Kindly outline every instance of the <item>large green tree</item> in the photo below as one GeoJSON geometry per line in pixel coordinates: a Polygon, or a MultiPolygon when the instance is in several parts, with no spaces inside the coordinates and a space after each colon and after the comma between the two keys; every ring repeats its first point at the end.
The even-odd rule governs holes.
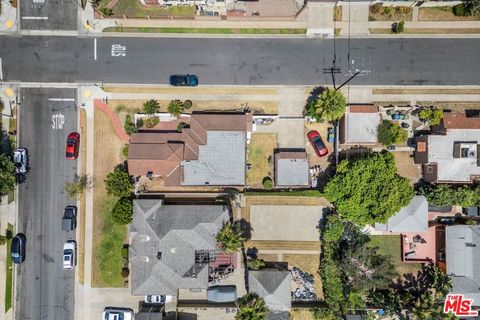
{"type": "Polygon", "coordinates": [[[318,121],[323,121],[321,120],[332,122],[340,119],[344,114],[346,110],[346,99],[344,95],[339,91],[329,88],[325,88],[321,95],[317,98],[311,101],[308,107],[308,115],[318,121]]]}
{"type": "Polygon", "coordinates": [[[263,298],[259,297],[257,293],[248,293],[238,298],[236,302],[236,305],[238,309],[237,313],[234,318],[237,320],[262,320],[267,319],[268,314],[269,310],[263,298]]]}
{"type": "Polygon", "coordinates": [[[16,180],[15,175],[15,166],[10,158],[6,155],[0,153],[0,194],[6,194],[14,189],[16,180]]]}
{"type": "Polygon", "coordinates": [[[108,194],[119,197],[128,196],[133,192],[133,185],[132,180],[130,176],[123,166],[117,166],[114,171],[109,173],[104,181],[105,181],[105,186],[108,194]]]}
{"type": "Polygon", "coordinates": [[[246,239],[243,237],[243,233],[240,227],[239,223],[232,224],[229,222],[224,225],[217,234],[216,237],[217,242],[219,243],[223,251],[229,253],[233,253],[238,251],[242,248],[243,244],[246,239]]]}
{"type": "Polygon", "coordinates": [[[474,16],[480,14],[480,0],[464,0],[463,2],[464,10],[464,14],[468,16],[474,16]]]}
{"type": "Polygon", "coordinates": [[[440,123],[443,118],[443,110],[441,109],[426,108],[421,110],[419,114],[419,118],[423,120],[428,121],[430,125],[434,126],[440,124],[440,123]]]}
{"type": "Polygon", "coordinates": [[[388,152],[374,153],[368,154],[366,158],[352,161],[345,160],[340,162],[337,168],[337,171],[333,179],[329,181],[324,190],[325,197],[335,205],[336,211],[346,219],[354,223],[362,226],[375,223],[375,222],[384,223],[392,216],[409,203],[414,195],[414,191],[408,180],[398,175],[396,168],[394,159],[392,154],[388,152]]]}
{"type": "Polygon", "coordinates": [[[408,136],[408,132],[397,124],[393,123],[394,122],[388,120],[384,120],[377,128],[377,137],[379,142],[388,147],[394,144],[402,144],[406,142],[408,136]]]}
{"type": "Polygon", "coordinates": [[[462,186],[453,186],[446,184],[437,184],[433,185],[429,184],[420,188],[419,193],[423,195],[427,198],[428,202],[434,205],[441,206],[454,205],[458,205],[464,207],[468,207],[476,205],[480,205],[480,187],[462,186]]]}

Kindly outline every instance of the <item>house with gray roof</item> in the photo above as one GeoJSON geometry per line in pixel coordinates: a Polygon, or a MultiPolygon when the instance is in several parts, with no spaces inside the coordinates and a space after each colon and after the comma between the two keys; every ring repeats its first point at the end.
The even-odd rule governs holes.
{"type": "Polygon", "coordinates": [[[473,299],[473,306],[480,306],[480,273],[478,268],[480,264],[480,225],[473,226],[469,225],[453,225],[446,227],[446,271],[452,278],[452,293],[462,294],[469,299],[473,299]]]}
{"type": "Polygon", "coordinates": [[[275,153],[275,186],[280,188],[285,187],[301,187],[305,188],[310,186],[309,171],[309,164],[306,152],[304,151],[287,151],[277,150],[275,153]]]}
{"type": "Polygon", "coordinates": [[[217,251],[216,234],[229,219],[229,211],[227,207],[222,205],[169,205],[158,199],[133,199],[134,211],[133,220],[130,226],[130,242],[129,259],[131,267],[131,289],[132,295],[144,295],[159,294],[176,295],[178,289],[206,289],[208,285],[208,263],[214,258],[217,251]]]}
{"type": "Polygon", "coordinates": [[[375,230],[379,231],[396,233],[405,232],[425,232],[428,228],[428,204],[427,199],[423,196],[414,196],[409,204],[405,207],[401,208],[401,210],[393,216],[389,218],[385,224],[379,223],[375,223],[375,230]]]}
{"type": "Polygon", "coordinates": [[[249,271],[249,275],[248,278],[250,291],[256,293],[265,300],[266,305],[272,313],[281,313],[290,311],[291,307],[291,274],[289,271],[269,270],[260,270],[258,271],[249,271]]]}

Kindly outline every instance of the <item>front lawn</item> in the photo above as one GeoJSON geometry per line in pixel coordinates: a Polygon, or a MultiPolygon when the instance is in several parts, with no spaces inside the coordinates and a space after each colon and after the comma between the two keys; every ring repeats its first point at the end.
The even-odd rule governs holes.
{"type": "Polygon", "coordinates": [[[480,15],[474,16],[456,16],[453,11],[453,6],[442,6],[440,7],[423,7],[419,8],[419,21],[451,21],[480,20],[480,15]]]}
{"type": "Polygon", "coordinates": [[[148,6],[144,6],[137,0],[119,0],[117,4],[113,8],[113,12],[114,16],[121,17],[126,16],[130,18],[144,18],[148,16],[153,17],[166,17],[170,16],[193,17],[195,14],[195,6],[176,6],[164,7],[148,6]]]}
{"type": "Polygon", "coordinates": [[[406,263],[402,261],[401,256],[401,242],[400,235],[371,235],[369,245],[373,247],[379,247],[378,253],[384,255],[391,257],[392,261],[394,264],[399,275],[411,273],[411,274],[416,275],[423,265],[419,263],[406,263]]]}
{"type": "MultiPolygon", "coordinates": [[[[7,254],[6,269],[7,267],[6,274],[5,297],[5,312],[7,312],[12,306],[12,298],[13,276],[13,263],[11,257],[11,239],[12,238],[8,239],[6,244],[7,246],[7,254]]],[[[11,233],[12,237],[13,235],[13,225],[9,224],[8,223],[7,230],[7,231],[11,233]]]]}
{"type": "Polygon", "coordinates": [[[274,150],[277,146],[277,134],[263,133],[253,133],[247,149],[247,163],[251,165],[251,169],[247,171],[247,186],[254,188],[262,188],[262,182],[265,177],[269,177],[273,180],[274,176],[273,167],[273,161],[274,163],[273,154],[274,150]]]}

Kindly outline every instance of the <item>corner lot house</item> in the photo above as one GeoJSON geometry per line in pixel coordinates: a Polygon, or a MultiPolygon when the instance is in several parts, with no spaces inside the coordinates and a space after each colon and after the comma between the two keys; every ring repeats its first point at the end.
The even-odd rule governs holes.
{"type": "Polygon", "coordinates": [[[448,274],[452,276],[452,293],[464,294],[466,298],[473,299],[473,306],[480,306],[480,274],[479,270],[480,260],[480,226],[458,225],[446,227],[446,270],[448,274]]]}
{"type": "Polygon", "coordinates": [[[423,165],[423,174],[425,181],[430,182],[457,183],[469,183],[480,176],[480,160],[479,156],[480,130],[480,117],[468,117],[466,113],[451,112],[453,113],[446,113],[440,126],[434,130],[437,134],[417,137],[416,142],[415,159],[415,163],[423,165]]]}
{"type": "Polygon", "coordinates": [[[246,152],[247,135],[251,132],[252,124],[252,116],[249,112],[245,114],[192,114],[189,119],[188,127],[183,128],[181,132],[174,130],[147,130],[134,133],[131,137],[128,156],[128,163],[129,173],[134,176],[160,177],[164,179],[164,186],[245,186],[246,152]]]}
{"type": "Polygon", "coordinates": [[[340,122],[339,139],[341,144],[352,145],[370,145],[378,143],[377,136],[377,128],[381,120],[380,114],[378,108],[374,105],[366,104],[368,105],[349,105],[344,116],[340,122]]]}
{"type": "Polygon", "coordinates": [[[133,221],[130,227],[130,235],[131,243],[129,253],[129,258],[131,265],[131,289],[132,295],[145,295],[158,294],[177,295],[178,289],[204,289],[208,288],[209,263],[215,261],[218,250],[215,236],[218,231],[229,219],[229,212],[226,206],[220,205],[166,205],[163,200],[151,199],[135,199],[133,221]]]}

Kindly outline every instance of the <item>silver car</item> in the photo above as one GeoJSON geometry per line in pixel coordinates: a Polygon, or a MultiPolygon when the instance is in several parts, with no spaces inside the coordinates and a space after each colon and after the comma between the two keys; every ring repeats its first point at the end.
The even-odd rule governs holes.
{"type": "Polygon", "coordinates": [[[13,156],[13,161],[15,165],[17,174],[18,173],[26,173],[28,170],[28,153],[26,148],[19,148],[14,151],[13,156]]]}

